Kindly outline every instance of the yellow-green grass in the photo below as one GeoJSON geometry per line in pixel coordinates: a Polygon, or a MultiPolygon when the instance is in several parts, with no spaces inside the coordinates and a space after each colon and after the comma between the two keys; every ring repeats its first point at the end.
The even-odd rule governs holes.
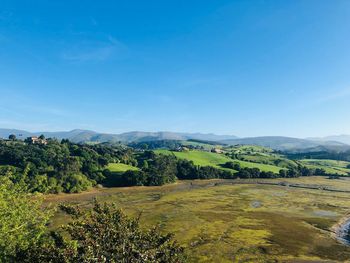
{"type": "Polygon", "coordinates": [[[305,159],[301,160],[301,162],[310,168],[320,168],[324,169],[327,173],[344,175],[348,175],[350,173],[350,169],[346,168],[350,163],[350,162],[333,160],[324,159],[305,159]]]}
{"type": "Polygon", "coordinates": [[[319,165],[335,167],[339,167],[346,168],[349,164],[350,166],[350,162],[338,160],[324,159],[303,159],[302,161],[310,164],[319,165]]]}
{"type": "MultiPolygon", "coordinates": [[[[350,258],[350,248],[337,242],[331,235],[329,229],[339,220],[349,212],[350,202],[350,194],[270,185],[218,185],[225,180],[215,180],[197,181],[181,181],[175,184],[158,187],[141,187],[96,189],[86,193],[70,195],[65,194],[48,196],[46,202],[56,204],[62,201],[79,204],[83,207],[89,207],[95,197],[102,201],[115,203],[130,215],[137,215],[142,211],[141,226],[148,227],[155,224],[160,224],[162,231],[174,233],[177,240],[186,248],[190,262],[294,262],[301,259],[310,262],[319,262],[323,260],[331,262],[343,262],[350,258]]],[[[350,189],[350,184],[348,180],[331,180],[320,177],[286,179],[293,183],[329,185],[350,189]]],[[[65,215],[58,213],[55,218],[54,227],[67,221],[65,215]]],[[[263,180],[267,181],[275,182],[275,180],[263,180]]]]}
{"type": "Polygon", "coordinates": [[[289,168],[297,166],[296,162],[293,161],[280,154],[275,153],[272,149],[266,147],[251,145],[241,145],[239,146],[235,146],[226,148],[226,150],[237,156],[241,159],[245,161],[271,165],[276,166],[283,168],[289,168]]]}
{"type": "Polygon", "coordinates": [[[201,142],[191,141],[182,141],[181,144],[185,146],[196,146],[203,147],[203,149],[210,150],[213,148],[221,148],[224,146],[220,145],[217,145],[209,144],[201,142]]]}
{"type": "Polygon", "coordinates": [[[171,155],[172,154],[178,158],[182,159],[186,159],[192,161],[197,165],[204,166],[213,166],[217,168],[221,168],[220,164],[223,164],[229,161],[232,161],[232,159],[224,155],[220,154],[202,151],[193,150],[189,151],[180,152],[165,150],[156,150],[157,153],[166,154],[171,155]]]}
{"type": "Polygon", "coordinates": [[[241,145],[237,146],[233,146],[227,147],[228,150],[232,150],[238,152],[245,153],[249,152],[251,153],[255,152],[262,153],[271,153],[274,151],[270,148],[261,146],[253,145],[241,145]]]}
{"type": "Polygon", "coordinates": [[[107,169],[111,171],[112,172],[120,173],[123,172],[130,170],[138,170],[138,168],[133,166],[121,163],[109,163],[107,167],[107,169]]]}
{"type": "Polygon", "coordinates": [[[310,168],[316,169],[319,168],[325,169],[326,173],[332,174],[347,175],[350,173],[350,169],[346,168],[347,165],[350,164],[349,162],[333,160],[310,159],[309,159],[300,160],[301,163],[310,168]]]}
{"type": "Polygon", "coordinates": [[[277,178],[272,180],[272,181],[268,179],[259,179],[256,181],[263,182],[269,182],[280,183],[285,182],[293,184],[294,183],[303,185],[318,186],[325,188],[332,189],[336,189],[342,191],[350,191],[350,178],[346,177],[342,177],[338,179],[329,179],[328,177],[324,176],[306,176],[308,177],[290,178],[277,178]]]}
{"type": "Polygon", "coordinates": [[[157,153],[164,154],[172,154],[178,158],[182,159],[186,159],[194,162],[194,164],[201,166],[212,166],[218,168],[222,168],[222,165],[228,162],[236,162],[240,163],[241,167],[253,168],[257,168],[263,171],[270,171],[276,173],[278,173],[282,168],[272,165],[264,164],[242,161],[233,159],[223,154],[214,153],[210,152],[193,150],[194,151],[188,151],[180,152],[165,150],[156,150],[157,153]]]}
{"type": "Polygon", "coordinates": [[[293,161],[283,157],[276,155],[272,155],[260,153],[257,153],[253,154],[249,154],[239,155],[239,157],[247,161],[259,163],[275,165],[279,167],[286,168],[296,167],[297,163],[293,161]]]}

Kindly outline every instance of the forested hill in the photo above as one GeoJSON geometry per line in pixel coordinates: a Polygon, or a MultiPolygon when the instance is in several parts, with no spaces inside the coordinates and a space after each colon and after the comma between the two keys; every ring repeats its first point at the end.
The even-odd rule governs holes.
{"type": "Polygon", "coordinates": [[[48,192],[52,193],[67,192],[80,192],[102,181],[104,177],[102,172],[104,167],[110,162],[121,160],[125,162],[129,162],[129,150],[121,148],[110,147],[105,145],[81,145],[72,143],[67,140],[60,141],[48,139],[46,145],[42,144],[34,144],[21,141],[0,141],[0,175],[6,175],[16,182],[25,182],[29,191],[48,192]]]}
{"type": "MultiPolygon", "coordinates": [[[[329,162],[318,163],[314,161],[310,162],[301,160],[295,161],[286,158],[286,156],[270,149],[256,146],[229,146],[206,144],[195,141],[189,141],[182,143],[170,141],[161,141],[161,144],[133,144],[134,148],[117,144],[77,144],[65,139],[59,141],[55,139],[46,139],[41,135],[38,142],[29,139],[24,141],[11,137],[11,140],[0,140],[0,176],[8,177],[13,183],[24,183],[29,192],[55,193],[65,192],[70,193],[80,192],[97,185],[108,186],[130,186],[139,185],[150,186],[161,185],[174,182],[178,179],[209,179],[220,178],[224,179],[247,178],[265,178],[292,177],[316,175],[348,176],[350,163],[346,162],[340,164],[329,162]],[[144,150],[153,147],[174,147],[173,151],[167,150],[144,150]]],[[[302,156],[292,156],[295,160],[302,156]]]]}
{"type": "Polygon", "coordinates": [[[246,145],[257,145],[271,148],[276,150],[289,151],[319,151],[323,150],[344,151],[349,150],[350,146],[341,142],[333,141],[320,140],[320,141],[304,139],[295,138],[279,136],[265,136],[261,137],[239,138],[234,139],[224,140],[220,142],[230,145],[235,145],[239,144],[246,145]]]}

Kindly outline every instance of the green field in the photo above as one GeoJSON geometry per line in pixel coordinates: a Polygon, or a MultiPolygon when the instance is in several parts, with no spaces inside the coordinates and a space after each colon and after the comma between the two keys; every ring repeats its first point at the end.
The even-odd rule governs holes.
{"type": "Polygon", "coordinates": [[[350,173],[350,169],[346,168],[350,163],[350,162],[333,160],[323,159],[304,159],[299,161],[310,168],[320,168],[324,169],[327,173],[338,174],[343,175],[347,175],[350,173]]]}
{"type": "Polygon", "coordinates": [[[189,146],[202,147],[202,149],[209,150],[209,151],[213,148],[221,148],[224,146],[220,145],[216,145],[208,144],[203,142],[189,141],[181,141],[181,144],[184,146],[189,146]]]}
{"type": "Polygon", "coordinates": [[[271,153],[274,151],[270,148],[264,147],[263,146],[251,145],[238,145],[236,146],[232,146],[226,147],[226,149],[232,152],[244,154],[251,153],[271,153]]]}
{"type": "Polygon", "coordinates": [[[120,173],[123,172],[130,170],[138,170],[138,168],[133,166],[121,163],[110,163],[109,165],[108,163],[107,169],[111,171],[112,172],[120,173]]]}
{"type": "Polygon", "coordinates": [[[295,161],[291,160],[280,154],[275,153],[272,149],[265,147],[258,146],[252,145],[240,145],[236,146],[225,148],[226,151],[230,153],[231,156],[235,156],[235,159],[239,159],[243,161],[254,162],[256,163],[267,164],[274,166],[277,166],[281,168],[285,168],[289,169],[290,168],[297,167],[297,163],[295,161]]]}
{"type": "MultiPolygon", "coordinates": [[[[136,215],[142,212],[141,224],[148,227],[159,223],[162,230],[166,232],[173,232],[176,238],[186,249],[191,262],[343,262],[350,258],[350,248],[337,242],[332,236],[330,229],[341,218],[349,213],[350,201],[350,193],[333,192],[273,185],[250,184],[220,185],[220,183],[245,182],[253,182],[242,180],[198,180],[194,181],[181,181],[175,184],[158,187],[102,188],[79,194],[64,194],[47,196],[46,202],[56,204],[60,202],[66,202],[79,204],[83,207],[89,207],[96,196],[100,201],[113,202],[125,210],[129,215],[136,215]]],[[[330,186],[341,189],[350,189],[350,181],[346,179],[338,180],[330,180],[323,177],[304,177],[304,178],[282,179],[289,182],[306,185],[330,186]]],[[[55,218],[53,227],[68,221],[64,214],[58,213],[55,218]]],[[[277,182],[266,179],[261,182],[277,182]]]]}
{"type": "Polygon", "coordinates": [[[194,162],[194,164],[202,166],[212,166],[218,168],[222,168],[222,164],[232,161],[240,163],[241,167],[254,168],[258,168],[262,171],[269,171],[277,173],[282,169],[279,167],[272,165],[256,163],[243,161],[234,159],[234,160],[227,156],[223,154],[214,153],[203,151],[196,151],[198,150],[180,152],[165,150],[156,150],[155,152],[162,154],[172,154],[178,158],[190,160],[194,162]]]}

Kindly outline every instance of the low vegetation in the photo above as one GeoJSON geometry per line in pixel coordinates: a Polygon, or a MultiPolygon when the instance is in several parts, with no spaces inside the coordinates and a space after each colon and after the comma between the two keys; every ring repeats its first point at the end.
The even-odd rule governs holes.
{"type": "Polygon", "coordinates": [[[95,203],[91,209],[83,211],[73,206],[61,206],[61,210],[68,214],[71,218],[69,223],[53,231],[48,228],[52,213],[50,208],[42,208],[42,199],[28,193],[25,184],[14,184],[8,177],[0,177],[0,262],[36,262],[40,263],[53,262],[63,263],[96,262],[184,262],[186,258],[184,253],[184,249],[175,242],[170,234],[162,234],[156,226],[149,229],[141,229],[139,225],[139,217],[133,218],[128,217],[119,209],[115,205],[95,203]]]}
{"type": "MultiPolygon", "coordinates": [[[[174,238],[186,249],[190,262],[327,262],[345,262],[350,256],[350,248],[337,242],[331,235],[329,229],[341,218],[348,213],[350,194],[341,192],[333,192],[318,190],[326,187],[343,190],[349,188],[349,179],[343,179],[330,180],[325,177],[298,177],[300,178],[240,180],[240,184],[231,185],[234,181],[220,180],[182,181],[177,184],[143,188],[136,187],[122,188],[105,188],[88,194],[70,195],[58,195],[48,197],[46,202],[52,204],[64,202],[69,203],[79,203],[82,207],[89,208],[93,206],[93,199],[97,198],[100,202],[116,203],[118,207],[122,207],[127,214],[134,216],[141,214],[140,221],[141,225],[146,228],[159,223],[161,232],[174,232],[174,238]],[[315,185],[315,189],[289,187],[277,184],[281,182],[288,182],[292,184],[300,184],[304,187],[315,185]],[[252,184],[256,182],[276,183],[276,185],[252,184]]],[[[67,221],[67,216],[60,211],[55,217],[54,228],[67,221]]]]}
{"type": "Polygon", "coordinates": [[[346,211],[349,199],[348,180],[344,177],[349,174],[349,162],[329,159],[289,158],[284,154],[267,148],[255,146],[228,146],[192,141],[186,143],[166,141],[130,147],[119,145],[101,144],[89,145],[72,143],[66,140],[58,141],[41,137],[38,144],[32,140],[18,141],[15,137],[0,144],[0,262],[185,262],[186,258],[183,246],[189,251],[189,262],[286,261],[290,259],[315,260],[343,260],[350,255],[350,250],[329,237],[328,230],[346,211]],[[60,205],[56,202],[71,201],[82,206],[60,205]],[[51,222],[52,210],[50,204],[60,208],[51,222]],[[175,232],[175,236],[181,245],[175,242],[169,232],[175,232]],[[50,194],[42,205],[43,195],[38,193],[50,194]],[[60,193],[81,193],[74,196],[60,193]],[[143,189],[129,186],[148,186],[143,189]],[[166,149],[145,150],[160,147],[166,149]],[[98,185],[93,191],[85,191],[98,185]],[[96,196],[99,202],[91,202],[96,196]],[[126,213],[118,208],[125,208],[126,213]],[[327,179],[327,175],[334,180],[327,179]]]}
{"type": "Polygon", "coordinates": [[[134,166],[125,164],[123,163],[109,163],[107,167],[105,168],[108,169],[110,172],[115,173],[121,173],[132,170],[134,171],[138,170],[138,168],[134,166]]]}
{"type": "Polygon", "coordinates": [[[350,162],[344,161],[335,160],[323,159],[303,159],[299,161],[304,165],[310,168],[314,168],[321,167],[329,174],[336,174],[344,176],[348,175],[350,173],[350,169],[349,168],[350,162]]]}

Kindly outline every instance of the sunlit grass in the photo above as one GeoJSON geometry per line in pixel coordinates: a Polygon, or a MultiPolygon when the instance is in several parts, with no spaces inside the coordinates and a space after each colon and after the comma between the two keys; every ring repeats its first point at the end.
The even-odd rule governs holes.
{"type": "MultiPolygon", "coordinates": [[[[181,181],[175,184],[158,187],[107,188],[77,195],[67,195],[49,196],[47,200],[54,203],[65,201],[78,203],[85,207],[90,205],[95,196],[102,201],[113,202],[124,209],[129,215],[137,215],[141,212],[141,222],[143,226],[150,226],[159,223],[162,230],[166,232],[173,232],[177,240],[186,247],[189,253],[191,262],[269,262],[273,260],[284,261],[294,259],[314,260],[318,262],[322,259],[334,261],[338,260],[343,261],[350,258],[350,248],[343,246],[331,237],[328,229],[350,210],[350,194],[307,189],[292,188],[283,186],[261,185],[215,185],[225,180],[211,180],[197,181],[181,181]]],[[[350,189],[350,180],[330,180],[323,177],[310,177],[308,178],[286,179],[287,181],[300,184],[310,184],[322,186],[331,186],[342,189],[350,189]]],[[[56,226],[66,221],[64,214],[58,214],[54,221],[56,226]]],[[[263,180],[265,181],[278,182],[278,180],[263,180]]]]}
{"type": "Polygon", "coordinates": [[[228,162],[236,162],[240,163],[241,167],[253,168],[257,168],[263,171],[269,171],[277,173],[282,169],[279,167],[272,165],[257,163],[250,162],[233,159],[223,154],[214,153],[210,152],[193,150],[180,152],[165,150],[156,150],[157,153],[164,154],[171,154],[181,159],[186,159],[194,162],[194,164],[202,166],[212,166],[216,168],[222,169],[222,165],[228,162]]]}
{"type": "Polygon", "coordinates": [[[121,163],[109,163],[107,167],[107,169],[111,171],[112,172],[124,172],[130,170],[138,170],[138,168],[133,166],[121,163]]]}

